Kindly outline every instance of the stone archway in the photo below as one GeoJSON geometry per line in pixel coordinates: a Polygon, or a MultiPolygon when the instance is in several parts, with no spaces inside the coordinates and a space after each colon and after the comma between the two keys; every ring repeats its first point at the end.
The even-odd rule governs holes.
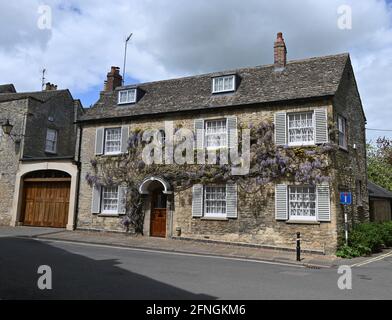
{"type": "Polygon", "coordinates": [[[139,185],[139,193],[143,195],[145,200],[144,203],[145,218],[144,223],[144,234],[155,237],[166,237],[171,235],[171,228],[172,214],[170,209],[171,207],[171,199],[172,191],[169,183],[161,177],[148,177],[139,185]]]}
{"type": "Polygon", "coordinates": [[[66,229],[73,231],[75,224],[76,192],[77,188],[78,172],[77,166],[70,161],[64,161],[56,160],[58,161],[38,162],[24,162],[20,164],[19,169],[16,176],[14,194],[13,203],[11,211],[12,216],[11,221],[11,226],[17,226],[21,224],[24,195],[24,178],[34,172],[43,171],[56,171],[65,173],[70,177],[69,198],[66,229]]]}

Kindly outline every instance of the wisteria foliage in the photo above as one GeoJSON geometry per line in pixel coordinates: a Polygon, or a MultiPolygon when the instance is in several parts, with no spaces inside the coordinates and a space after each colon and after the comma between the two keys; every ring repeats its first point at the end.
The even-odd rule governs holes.
{"type": "MultiPolygon", "coordinates": [[[[251,165],[249,174],[245,176],[232,176],[230,164],[199,165],[195,164],[146,165],[142,160],[141,153],[145,144],[142,140],[143,131],[139,130],[131,132],[128,142],[128,154],[116,156],[98,156],[91,161],[92,172],[87,173],[85,178],[90,186],[109,186],[128,185],[127,206],[127,214],[122,218],[122,223],[127,230],[131,229],[138,233],[143,233],[144,214],[143,209],[143,200],[137,188],[146,176],[157,176],[163,178],[170,183],[175,192],[186,190],[194,184],[237,182],[244,193],[264,194],[259,191],[272,183],[287,182],[313,185],[330,181],[330,153],[336,149],[336,144],[330,144],[302,147],[277,147],[274,142],[274,126],[272,122],[262,121],[258,125],[250,127],[251,137],[251,165]]],[[[241,140],[238,146],[241,150],[241,140]]],[[[263,197],[267,197],[266,192],[263,197]]]]}

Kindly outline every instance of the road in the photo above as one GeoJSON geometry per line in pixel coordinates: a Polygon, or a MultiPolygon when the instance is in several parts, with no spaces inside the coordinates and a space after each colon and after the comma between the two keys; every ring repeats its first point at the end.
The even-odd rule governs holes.
{"type": "Polygon", "coordinates": [[[212,257],[138,250],[83,244],[47,241],[4,235],[0,237],[0,299],[351,299],[392,299],[392,255],[377,261],[353,268],[352,290],[339,290],[337,283],[339,276],[336,269],[310,269],[284,265],[212,257]],[[37,272],[39,265],[51,266],[52,273],[52,290],[40,290],[36,284],[40,276],[37,272]]]}

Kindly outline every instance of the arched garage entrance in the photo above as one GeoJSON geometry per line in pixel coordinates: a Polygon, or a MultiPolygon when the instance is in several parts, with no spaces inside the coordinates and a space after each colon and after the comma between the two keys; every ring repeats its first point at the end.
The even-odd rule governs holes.
{"type": "Polygon", "coordinates": [[[23,183],[23,200],[21,214],[21,221],[23,225],[30,226],[65,228],[68,221],[68,217],[70,197],[71,176],[67,173],[55,170],[42,170],[31,172],[24,176],[23,183]]]}
{"type": "Polygon", "coordinates": [[[31,160],[26,159],[21,162],[15,180],[14,197],[11,212],[12,216],[11,223],[12,226],[27,225],[33,225],[64,226],[65,222],[67,230],[73,230],[75,227],[75,212],[76,206],[77,184],[79,177],[77,165],[71,159],[48,159],[47,161],[31,160]],[[53,212],[47,204],[52,201],[47,200],[57,198],[57,207],[62,206],[64,211],[68,203],[68,214],[61,220],[60,215],[58,218],[50,216],[49,221],[45,217],[41,218],[44,211],[38,209],[41,213],[41,217],[35,218],[27,217],[26,209],[27,205],[34,205],[28,201],[35,200],[35,208],[46,208],[47,212],[53,212]],[[35,186],[39,191],[29,190],[29,185],[35,186]],[[33,192],[38,192],[39,194],[35,196],[33,192]],[[69,200],[66,199],[68,195],[69,200]],[[27,189],[25,187],[26,183],[27,189]]]}

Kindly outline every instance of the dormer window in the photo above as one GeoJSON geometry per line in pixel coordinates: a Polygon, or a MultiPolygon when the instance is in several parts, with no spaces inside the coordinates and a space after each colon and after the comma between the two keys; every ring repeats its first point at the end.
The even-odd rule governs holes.
{"type": "Polygon", "coordinates": [[[123,90],[119,91],[118,102],[118,104],[125,104],[136,103],[137,94],[137,90],[138,89],[135,88],[131,89],[123,90]]]}
{"type": "Polygon", "coordinates": [[[212,88],[213,88],[212,92],[215,93],[230,92],[235,91],[236,81],[235,82],[236,78],[235,75],[229,75],[231,76],[227,76],[217,77],[212,79],[213,81],[212,88]]]}

